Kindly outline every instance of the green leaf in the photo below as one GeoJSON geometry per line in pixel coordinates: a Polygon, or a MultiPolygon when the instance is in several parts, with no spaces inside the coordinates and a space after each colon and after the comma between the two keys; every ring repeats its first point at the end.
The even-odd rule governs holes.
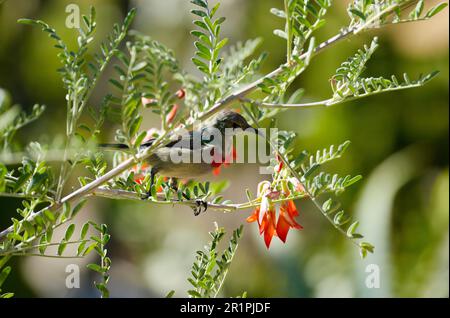
{"type": "Polygon", "coordinates": [[[52,211],[51,213],[51,211],[47,209],[43,211],[45,212],[43,213],[44,215],[49,221],[53,222],[55,221],[55,217],[53,213],[52,211]]]}
{"type": "Polygon", "coordinates": [[[441,11],[448,6],[448,4],[444,2],[437,5],[431,9],[426,13],[425,18],[430,18],[432,17],[441,11]]]}
{"type": "Polygon", "coordinates": [[[147,133],[148,132],[144,131],[140,133],[136,139],[134,143],[134,146],[137,147],[141,145],[144,139],[147,135],[147,133]]]}
{"type": "Polygon", "coordinates": [[[42,245],[38,247],[40,255],[41,254],[44,254],[47,247],[46,244],[50,242],[47,241],[46,235],[43,235],[40,240],[39,243],[39,245],[42,245]]]}
{"type": "Polygon", "coordinates": [[[204,17],[208,16],[207,15],[207,13],[203,11],[199,10],[191,10],[190,12],[193,14],[203,18],[204,17]]]}
{"type": "Polygon", "coordinates": [[[84,250],[86,245],[86,241],[84,241],[80,243],[77,249],[77,255],[80,256],[82,255],[83,251],[84,250]]]}
{"type": "Polygon", "coordinates": [[[270,10],[270,14],[271,13],[276,16],[283,19],[286,19],[286,13],[282,10],[275,8],[271,8],[270,10]]]}
{"type": "Polygon", "coordinates": [[[25,220],[25,221],[22,222],[22,225],[24,228],[29,237],[34,236],[35,232],[35,228],[32,224],[31,222],[25,220]]]}
{"type": "Polygon", "coordinates": [[[249,202],[252,201],[253,196],[252,192],[248,189],[245,190],[247,199],[249,202]]]}
{"type": "Polygon", "coordinates": [[[331,207],[332,207],[333,201],[332,199],[328,199],[328,200],[324,202],[322,206],[322,210],[326,213],[330,211],[331,207]]]}
{"type": "Polygon", "coordinates": [[[282,38],[286,40],[288,39],[288,37],[286,33],[286,32],[283,31],[278,29],[276,29],[273,31],[274,35],[275,35],[282,38]]]}
{"type": "Polygon", "coordinates": [[[348,222],[350,220],[348,219],[344,219],[345,215],[344,211],[339,211],[335,216],[333,221],[336,225],[340,226],[348,222]]]}
{"type": "Polygon", "coordinates": [[[157,191],[156,185],[154,185],[156,184],[152,185],[150,191],[151,189],[151,195],[153,200],[156,201],[158,200],[157,191]]]}
{"type": "Polygon", "coordinates": [[[374,246],[371,244],[367,242],[362,242],[359,244],[361,248],[367,249],[370,253],[373,253],[374,251],[374,246]]]}
{"type": "Polygon", "coordinates": [[[348,237],[353,238],[353,236],[356,230],[359,225],[359,223],[360,222],[356,221],[353,223],[348,227],[347,234],[348,237]]]}
{"type": "Polygon", "coordinates": [[[124,90],[124,86],[121,83],[114,79],[109,79],[109,82],[120,90],[122,91],[124,90]]]}
{"type": "Polygon", "coordinates": [[[214,16],[216,13],[220,6],[220,2],[217,2],[215,6],[210,10],[210,16],[213,17],[214,17],[214,16]]]}
{"type": "Polygon", "coordinates": [[[175,292],[176,291],[172,290],[170,291],[166,294],[165,298],[172,298],[174,296],[175,292]]]}
{"type": "Polygon", "coordinates": [[[90,244],[82,254],[82,256],[85,256],[89,254],[98,244],[99,243],[94,243],[90,244]]]}
{"type": "Polygon", "coordinates": [[[349,11],[354,15],[358,17],[364,21],[366,20],[366,17],[363,12],[360,11],[356,9],[350,9],[349,11]]]}
{"type": "Polygon", "coordinates": [[[194,41],[194,44],[200,52],[201,52],[209,58],[206,59],[211,59],[211,55],[209,50],[205,45],[200,42],[196,41],[195,43],[194,41]]]}
{"type": "Polygon", "coordinates": [[[190,33],[196,37],[198,38],[202,37],[206,37],[206,36],[203,32],[196,30],[192,30],[190,33]]]}
{"type": "Polygon", "coordinates": [[[67,241],[69,241],[73,234],[75,229],[75,224],[70,224],[66,231],[64,239],[67,241]]]}
{"type": "Polygon", "coordinates": [[[303,177],[306,179],[307,179],[316,171],[320,168],[320,164],[315,163],[304,173],[303,177]]]}
{"type": "Polygon", "coordinates": [[[134,119],[130,128],[129,135],[130,137],[134,137],[138,132],[140,128],[143,118],[142,116],[139,116],[134,119]]]}
{"type": "Polygon", "coordinates": [[[86,266],[86,267],[91,270],[97,272],[101,274],[105,273],[105,269],[99,266],[98,264],[91,263],[86,266]]]}
{"type": "Polygon", "coordinates": [[[64,218],[64,219],[68,219],[70,216],[71,211],[71,207],[69,202],[65,202],[63,205],[63,209],[62,214],[64,218]]]}
{"type": "Polygon", "coordinates": [[[72,218],[76,216],[77,214],[82,208],[87,201],[86,199],[82,199],[74,208],[71,215],[72,218]]]}
{"type": "Polygon", "coordinates": [[[374,251],[374,246],[367,242],[362,242],[359,244],[360,250],[360,255],[364,260],[365,256],[366,258],[368,253],[373,253],[374,251]]]}
{"type": "Polygon", "coordinates": [[[107,288],[105,283],[95,283],[96,288],[101,292],[102,296],[102,298],[109,298],[109,290],[107,288]]]}
{"type": "Polygon", "coordinates": [[[30,25],[34,25],[38,23],[35,20],[26,18],[21,18],[17,20],[17,23],[22,24],[30,25]]]}
{"type": "Polygon", "coordinates": [[[59,245],[58,248],[57,254],[60,256],[64,253],[64,251],[67,246],[67,242],[63,239],[59,245]]]}
{"type": "Polygon", "coordinates": [[[344,187],[348,187],[360,181],[363,177],[360,175],[358,175],[346,181],[344,187]]]}
{"type": "Polygon", "coordinates": [[[7,278],[11,271],[11,267],[9,266],[6,267],[1,271],[0,276],[0,287],[1,287],[7,278]]]}
{"type": "Polygon", "coordinates": [[[209,73],[209,69],[207,65],[203,62],[196,58],[192,58],[192,62],[199,68],[199,70],[205,73],[209,73]]]}
{"type": "Polygon", "coordinates": [[[83,226],[80,233],[80,240],[86,239],[85,238],[86,236],[89,228],[89,224],[87,221],[83,226]]]}
{"type": "Polygon", "coordinates": [[[441,72],[438,71],[433,71],[422,79],[422,82],[425,83],[431,80],[441,72]]]}
{"type": "Polygon", "coordinates": [[[225,38],[223,39],[219,42],[215,48],[215,51],[217,51],[224,47],[228,42],[228,38],[225,38]]]}
{"type": "Polygon", "coordinates": [[[188,293],[191,297],[196,298],[202,298],[201,294],[194,290],[189,290],[188,293]]]}
{"type": "Polygon", "coordinates": [[[36,190],[40,186],[48,179],[48,177],[47,173],[35,173],[32,177],[31,181],[28,186],[26,191],[27,193],[31,193],[36,190]]]}
{"type": "Polygon", "coordinates": [[[5,177],[7,173],[7,168],[3,165],[5,164],[0,163],[0,192],[4,192],[6,187],[5,177]]]}
{"type": "Polygon", "coordinates": [[[206,9],[208,9],[208,6],[206,1],[202,0],[193,0],[190,2],[198,6],[202,7],[206,9]]]}
{"type": "Polygon", "coordinates": [[[205,30],[209,32],[210,31],[207,24],[202,21],[196,20],[197,21],[192,22],[196,25],[205,30]]]}
{"type": "Polygon", "coordinates": [[[414,19],[418,19],[420,16],[423,10],[424,6],[424,2],[423,0],[419,0],[414,10],[410,12],[410,17],[414,19]]]}

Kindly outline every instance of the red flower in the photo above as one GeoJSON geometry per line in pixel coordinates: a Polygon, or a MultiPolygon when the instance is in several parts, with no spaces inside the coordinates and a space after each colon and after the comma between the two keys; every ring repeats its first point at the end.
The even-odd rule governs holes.
{"type": "Polygon", "coordinates": [[[276,232],[281,241],[286,242],[286,238],[290,228],[303,229],[301,225],[296,222],[294,218],[299,215],[299,214],[293,201],[289,200],[282,203],[280,207],[280,213],[277,224],[276,232]]]}
{"type": "Polygon", "coordinates": [[[279,155],[278,154],[276,155],[277,165],[274,167],[274,171],[279,174],[282,169],[284,165],[284,163],[281,159],[279,155]]]}
{"type": "Polygon", "coordinates": [[[295,221],[295,217],[299,215],[297,208],[292,200],[282,202],[279,211],[278,221],[277,218],[275,205],[273,204],[272,199],[278,198],[280,194],[279,192],[274,192],[270,190],[270,183],[266,181],[261,183],[258,188],[258,197],[262,196],[260,206],[256,207],[253,214],[247,218],[247,222],[251,223],[257,221],[259,226],[259,231],[261,235],[264,234],[264,240],[267,248],[269,248],[273,236],[277,236],[285,243],[290,228],[300,229],[304,228],[295,221]]]}
{"type": "Polygon", "coordinates": [[[275,234],[276,236],[276,210],[274,205],[268,197],[264,196],[259,207],[255,208],[254,212],[251,216],[247,218],[247,222],[251,222],[258,221],[260,235],[264,235],[264,240],[267,248],[269,248],[272,239],[275,234]]]}
{"type": "Polygon", "coordinates": [[[184,99],[184,98],[186,94],[185,90],[183,89],[179,89],[176,93],[177,98],[180,99],[184,99]]]}
{"type": "Polygon", "coordinates": [[[166,123],[169,124],[172,122],[176,115],[179,107],[177,104],[174,104],[172,107],[172,108],[168,114],[167,113],[166,119],[166,123]]]}

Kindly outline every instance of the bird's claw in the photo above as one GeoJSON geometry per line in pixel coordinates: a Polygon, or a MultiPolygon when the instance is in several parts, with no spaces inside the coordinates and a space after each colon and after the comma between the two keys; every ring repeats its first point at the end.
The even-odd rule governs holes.
{"type": "Polygon", "coordinates": [[[196,199],[196,201],[195,201],[197,206],[193,208],[194,212],[194,215],[197,216],[202,213],[202,212],[206,212],[208,205],[206,201],[200,199],[196,199]],[[203,211],[202,210],[203,208],[203,211]]]}
{"type": "Polygon", "coordinates": [[[151,193],[149,190],[148,192],[144,194],[141,196],[141,200],[145,201],[149,199],[151,197],[151,193]]]}

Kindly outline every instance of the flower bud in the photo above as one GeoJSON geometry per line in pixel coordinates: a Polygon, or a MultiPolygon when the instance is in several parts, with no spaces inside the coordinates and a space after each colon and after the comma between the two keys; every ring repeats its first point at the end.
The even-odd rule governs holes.
{"type": "Polygon", "coordinates": [[[186,94],[185,90],[183,89],[179,89],[176,93],[177,98],[181,100],[182,98],[183,100],[186,94]]]}
{"type": "Polygon", "coordinates": [[[269,181],[263,181],[258,184],[257,196],[259,197],[266,194],[270,188],[271,185],[269,181]]]}

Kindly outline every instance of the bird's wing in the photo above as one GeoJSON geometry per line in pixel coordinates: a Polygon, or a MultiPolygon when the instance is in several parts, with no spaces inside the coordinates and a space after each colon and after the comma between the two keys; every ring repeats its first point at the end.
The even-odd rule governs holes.
{"type": "MultiPolygon", "coordinates": [[[[197,134],[192,131],[188,131],[187,133],[183,134],[169,136],[170,141],[163,146],[166,147],[171,148],[175,146],[179,146],[181,148],[187,148],[192,149],[196,147],[196,143],[194,143],[194,138],[196,138],[201,138],[201,136],[197,136],[197,134]]],[[[140,145],[141,150],[152,146],[157,138],[153,138],[140,145]]],[[[203,143],[200,139],[199,147],[203,143]]]]}

